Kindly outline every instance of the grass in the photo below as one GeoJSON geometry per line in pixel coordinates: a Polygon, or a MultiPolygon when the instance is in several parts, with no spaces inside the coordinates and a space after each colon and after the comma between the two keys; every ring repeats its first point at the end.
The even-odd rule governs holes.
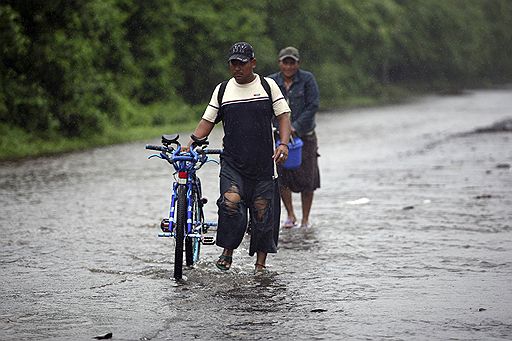
{"type": "MultiPolygon", "coordinates": [[[[177,132],[192,131],[197,124],[199,115],[195,113],[203,111],[203,106],[190,107],[181,103],[165,103],[143,108],[127,106],[125,112],[137,112],[131,120],[133,127],[125,128],[107,127],[102,134],[79,138],[66,138],[56,134],[45,137],[31,134],[20,128],[0,123],[0,160],[11,160],[37,156],[50,155],[127,142],[147,140],[158,137],[165,133],[169,134],[177,132]],[[160,114],[165,112],[174,113],[170,116],[160,114]]],[[[403,102],[422,93],[437,92],[441,90],[423,85],[404,84],[383,86],[378,94],[345,97],[345,98],[322,99],[321,110],[328,110],[339,109],[341,110],[359,107],[366,107],[403,102]]]]}
{"type": "Polygon", "coordinates": [[[168,124],[160,126],[146,126],[118,129],[108,128],[104,134],[80,138],[67,138],[60,136],[54,136],[47,138],[36,136],[30,134],[19,128],[9,126],[0,124],[0,160],[12,160],[38,156],[50,155],[86,149],[96,147],[134,141],[147,140],[161,136],[163,134],[168,134],[183,131],[192,131],[197,124],[197,121],[192,121],[176,124],[168,124]]]}
{"type": "Polygon", "coordinates": [[[147,140],[158,137],[164,134],[170,134],[178,132],[192,132],[198,122],[205,105],[199,105],[193,106],[186,104],[179,100],[143,106],[121,99],[120,104],[120,109],[122,116],[123,127],[116,127],[107,123],[101,134],[88,134],[87,136],[70,138],[62,136],[56,132],[45,132],[40,134],[28,132],[18,127],[0,123],[0,160],[13,160],[47,155],[51,155],[128,142],[147,140]]]}

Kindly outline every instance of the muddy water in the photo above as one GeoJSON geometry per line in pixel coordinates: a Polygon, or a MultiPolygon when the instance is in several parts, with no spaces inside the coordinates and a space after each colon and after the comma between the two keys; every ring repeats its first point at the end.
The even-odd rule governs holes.
{"type": "MultiPolygon", "coordinates": [[[[269,258],[269,273],[257,276],[252,275],[254,259],[247,256],[247,239],[236,253],[232,270],[222,274],[213,263],[220,251],[216,246],[204,246],[203,259],[195,269],[185,271],[185,283],[174,283],[172,277],[172,241],[157,239],[159,219],[166,214],[170,170],[161,160],[149,160],[141,142],[22,162],[0,163],[0,340],[85,340],[112,332],[114,340],[208,340],[455,339],[512,339],[512,155],[512,133],[497,129],[477,130],[512,117],[512,90],[470,91],[461,96],[425,97],[403,105],[320,114],[317,132],[321,146],[322,188],[317,192],[312,217],[314,228],[281,231],[279,253],[269,258]]],[[[210,199],[206,214],[214,220],[218,166],[209,163],[201,170],[205,192],[210,199]]],[[[219,146],[220,132],[215,131],[212,146],[219,146]]]]}

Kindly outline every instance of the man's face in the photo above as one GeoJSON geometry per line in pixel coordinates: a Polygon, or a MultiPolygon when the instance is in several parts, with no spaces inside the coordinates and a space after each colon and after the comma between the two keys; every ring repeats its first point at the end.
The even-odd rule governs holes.
{"type": "Polygon", "coordinates": [[[245,84],[249,83],[254,80],[253,70],[256,64],[255,58],[245,63],[236,59],[229,61],[229,68],[231,73],[235,79],[237,83],[241,84],[245,84]]]}
{"type": "Polygon", "coordinates": [[[295,60],[292,58],[286,58],[281,61],[279,61],[279,64],[280,70],[286,78],[293,78],[293,77],[297,72],[299,68],[299,62],[295,60]]]}

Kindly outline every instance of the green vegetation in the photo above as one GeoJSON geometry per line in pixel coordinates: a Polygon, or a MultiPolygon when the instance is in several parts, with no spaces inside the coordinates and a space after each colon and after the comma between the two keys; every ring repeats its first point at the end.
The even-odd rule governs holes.
{"type": "Polygon", "coordinates": [[[228,76],[225,58],[229,46],[235,41],[246,40],[256,48],[259,73],[265,75],[276,70],[276,55],[280,48],[292,44],[301,50],[303,67],[314,72],[320,86],[322,108],[368,104],[396,100],[411,90],[403,84],[418,84],[424,87],[453,87],[470,84],[487,84],[510,81],[512,77],[512,2],[508,0],[365,0],[277,0],[228,2],[220,0],[121,0],[45,1],[5,0],[0,5],[0,159],[37,155],[158,136],[162,133],[190,129],[201,115],[215,85],[228,76]]]}

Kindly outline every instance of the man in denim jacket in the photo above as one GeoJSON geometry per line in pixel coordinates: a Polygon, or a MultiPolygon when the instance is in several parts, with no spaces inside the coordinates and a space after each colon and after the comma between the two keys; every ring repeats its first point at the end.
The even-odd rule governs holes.
{"type": "Polygon", "coordinates": [[[292,192],[301,193],[302,209],[301,227],[311,227],[309,216],[312,204],[314,191],[320,187],[320,178],[318,164],[318,149],[317,138],[314,130],[316,125],[315,116],[319,106],[319,90],[314,76],[311,72],[300,70],[300,58],[299,51],[294,47],[289,46],[281,50],[278,58],[280,71],[269,76],[274,79],[279,86],[290,107],[291,111],[292,134],[301,138],[304,143],[302,150],[302,164],[298,169],[290,170],[279,167],[279,180],[281,197],[287,212],[287,218],[283,226],[285,228],[291,228],[299,225],[292,204],[292,192]]]}

